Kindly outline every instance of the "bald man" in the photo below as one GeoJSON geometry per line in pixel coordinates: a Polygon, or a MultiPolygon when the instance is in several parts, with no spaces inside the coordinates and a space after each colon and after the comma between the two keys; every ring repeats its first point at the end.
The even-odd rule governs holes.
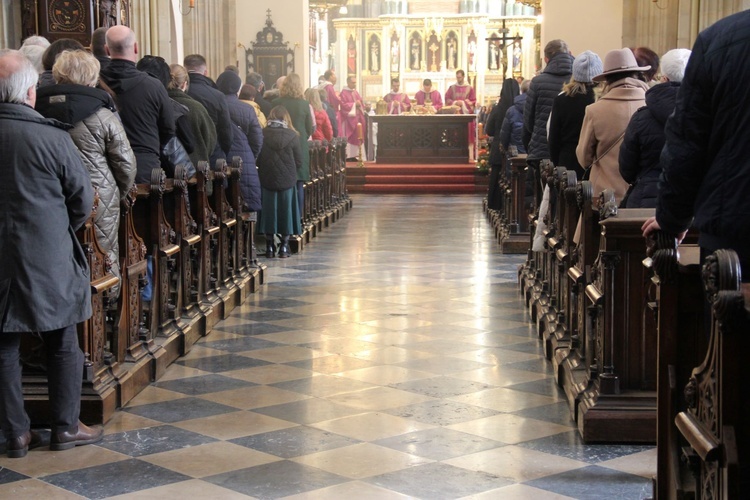
{"type": "Polygon", "coordinates": [[[109,66],[101,71],[101,79],[117,94],[120,107],[120,115],[127,135],[137,160],[136,183],[150,183],[152,168],[161,167],[160,154],[162,147],[175,133],[175,120],[172,106],[165,87],[156,79],[147,74],[136,69],[136,62],[138,58],[138,46],[133,31],[126,26],[118,25],[108,29],[106,33],[106,50],[111,59],[109,66]]]}
{"type": "Polygon", "coordinates": [[[70,136],[57,122],[47,120],[34,109],[38,75],[31,63],[18,51],[0,50],[0,157],[4,159],[0,174],[0,327],[0,426],[5,438],[5,449],[9,458],[23,458],[29,449],[42,444],[38,434],[30,430],[30,420],[24,409],[20,347],[22,337],[34,334],[45,342],[52,432],[49,448],[59,451],[99,441],[102,436],[102,427],[90,428],[79,422],[84,356],[79,347],[76,324],[92,316],[88,261],[74,233],[89,217],[94,199],[90,177],[70,136]]]}

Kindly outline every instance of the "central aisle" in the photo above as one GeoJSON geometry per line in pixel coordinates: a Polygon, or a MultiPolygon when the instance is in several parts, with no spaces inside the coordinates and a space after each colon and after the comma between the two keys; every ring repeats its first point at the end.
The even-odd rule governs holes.
{"type": "Polygon", "coordinates": [[[655,450],[643,445],[596,446],[582,444],[519,297],[515,274],[522,257],[500,255],[477,196],[359,196],[355,197],[353,210],[312,242],[303,253],[288,259],[263,259],[269,266],[267,284],[167,371],[166,377],[142,393],[106,427],[107,436],[99,451],[75,470],[51,476],[40,479],[89,498],[143,490],[128,498],[182,497],[187,498],[283,498],[357,499],[366,498],[476,499],[642,498],[650,496],[650,477],[655,473],[655,450]]]}

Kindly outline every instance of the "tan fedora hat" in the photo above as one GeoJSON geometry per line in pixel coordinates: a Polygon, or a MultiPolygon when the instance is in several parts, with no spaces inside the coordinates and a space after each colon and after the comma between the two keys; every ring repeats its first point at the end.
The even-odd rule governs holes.
{"type": "Polygon", "coordinates": [[[623,48],[610,51],[605,56],[602,73],[594,77],[592,81],[604,81],[607,75],[624,72],[647,71],[652,67],[649,65],[641,67],[638,64],[632,51],[628,48],[623,48]]]}

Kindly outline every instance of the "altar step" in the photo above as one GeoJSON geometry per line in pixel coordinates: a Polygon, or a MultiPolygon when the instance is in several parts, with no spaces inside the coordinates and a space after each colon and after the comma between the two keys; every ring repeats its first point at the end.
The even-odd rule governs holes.
{"type": "Polygon", "coordinates": [[[348,190],[353,193],[395,193],[430,194],[441,193],[452,194],[486,192],[486,177],[476,178],[474,164],[457,165],[453,164],[447,165],[425,164],[379,165],[372,163],[366,163],[364,167],[359,167],[354,163],[349,163],[347,167],[347,176],[348,190]]]}

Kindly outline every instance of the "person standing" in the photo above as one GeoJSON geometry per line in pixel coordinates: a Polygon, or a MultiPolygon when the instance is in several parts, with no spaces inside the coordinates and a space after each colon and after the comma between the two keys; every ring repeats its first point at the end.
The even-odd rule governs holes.
{"type": "Polygon", "coordinates": [[[120,117],[136,158],[137,171],[136,183],[150,183],[152,169],[161,167],[161,149],[175,134],[175,121],[172,105],[166,90],[159,81],[147,74],[136,69],[138,48],[133,31],[125,26],[119,25],[108,29],[106,34],[107,42],[107,51],[112,59],[108,67],[100,72],[101,78],[116,94],[120,108],[120,117]]]}
{"type": "Polygon", "coordinates": [[[49,448],[59,451],[100,441],[104,430],[100,427],[90,428],[79,421],[84,357],[78,344],[77,323],[87,320],[92,314],[90,274],[85,254],[74,233],[90,216],[94,201],[94,193],[89,175],[69,134],[34,111],[38,74],[32,64],[17,50],[0,50],[0,154],[4,160],[0,173],[0,304],[0,426],[6,441],[6,452],[9,458],[23,458],[29,449],[42,444],[39,435],[30,429],[30,420],[24,409],[20,347],[22,337],[36,332],[45,343],[52,431],[49,448]]]}
{"type": "Polygon", "coordinates": [[[400,82],[398,78],[392,78],[391,83],[392,87],[390,92],[383,97],[383,100],[387,103],[388,109],[388,114],[397,115],[411,110],[411,102],[407,95],[400,91],[400,82]]]}
{"type": "MultiPolygon", "coordinates": [[[[541,178],[539,168],[541,160],[550,158],[547,136],[547,123],[554,99],[560,92],[563,86],[571,78],[573,57],[569,53],[567,42],[557,39],[547,43],[544,50],[544,60],[546,65],[542,73],[532,79],[526,100],[524,112],[524,122],[523,141],[527,151],[527,163],[538,187],[541,178]]],[[[537,205],[541,202],[541,190],[538,190],[539,197],[536,201],[537,205]]]]}
{"type": "Polygon", "coordinates": [[[443,106],[442,96],[438,90],[432,90],[432,81],[429,79],[423,79],[423,88],[415,93],[415,100],[418,106],[431,106],[435,111],[439,111],[443,106]]]}
{"type": "MultiPolygon", "coordinates": [[[[465,72],[459,69],[456,73],[456,84],[450,86],[446,92],[445,97],[445,106],[451,106],[458,107],[461,114],[474,114],[476,102],[476,93],[472,86],[465,83],[465,72]]],[[[473,157],[473,152],[475,148],[476,134],[476,122],[473,121],[468,124],[468,138],[470,157],[473,157]]]]}
{"type": "Polygon", "coordinates": [[[508,78],[503,83],[499,100],[497,104],[492,108],[485,127],[486,134],[492,138],[490,145],[489,156],[488,160],[490,165],[488,197],[488,208],[499,211],[501,202],[500,189],[498,184],[504,161],[504,155],[505,151],[501,147],[501,129],[507,112],[513,104],[515,97],[519,95],[519,85],[514,79],[508,78]]]}
{"type": "Polygon", "coordinates": [[[305,91],[305,96],[313,110],[315,121],[317,125],[312,135],[312,139],[322,141],[322,140],[331,141],[333,138],[333,132],[331,124],[327,114],[321,102],[319,89],[314,88],[310,88],[305,91]]]}
{"type": "Polygon", "coordinates": [[[360,152],[360,145],[364,145],[365,141],[365,126],[364,107],[361,96],[356,89],[357,81],[356,76],[351,75],[347,77],[347,87],[342,90],[340,98],[339,129],[341,136],[347,138],[347,147],[346,158],[351,161],[358,157],[360,152]]]}
{"type": "Polygon", "coordinates": [[[187,91],[188,95],[202,104],[208,112],[216,128],[217,136],[217,143],[210,157],[210,165],[214,165],[217,159],[225,159],[232,147],[233,137],[232,123],[224,94],[218,90],[212,79],[208,77],[207,64],[205,58],[199,54],[193,54],[185,57],[184,62],[184,67],[188,71],[190,83],[187,91]]]}
{"type": "Polygon", "coordinates": [[[579,180],[583,178],[584,171],[576,156],[576,152],[585,113],[586,107],[595,101],[594,89],[596,85],[592,79],[602,72],[602,62],[598,55],[591,51],[584,51],[573,61],[573,73],[570,81],[563,86],[562,92],[554,98],[550,117],[548,139],[550,158],[555,166],[562,166],[575,171],[579,180]]]}
{"type": "Polygon", "coordinates": [[[106,33],[108,28],[101,27],[93,31],[90,47],[90,51],[99,62],[101,69],[106,69],[111,60],[106,51],[106,33]]]}
{"type": "Polygon", "coordinates": [[[625,208],[655,208],[658,194],[658,180],[661,173],[660,156],[666,139],[665,134],[666,121],[675,109],[675,102],[690,54],[689,49],[673,49],[665,54],[661,60],[661,82],[651,87],[645,94],[646,106],[639,109],[632,117],[628,125],[619,154],[619,170],[622,177],[631,187],[623,204],[625,208]]]}
{"type": "Polygon", "coordinates": [[[309,104],[304,98],[302,82],[300,76],[295,73],[290,73],[285,79],[280,90],[280,97],[273,101],[274,106],[283,106],[289,114],[293,128],[297,131],[301,154],[301,163],[297,171],[298,206],[304,207],[304,183],[310,179],[309,158],[309,139],[313,132],[313,120],[309,104]]]}
{"type": "Polygon", "coordinates": [[[241,79],[234,71],[224,71],[217,79],[217,88],[224,93],[233,125],[233,143],[229,153],[229,159],[238,156],[242,159],[242,171],[240,181],[240,185],[245,205],[250,212],[256,212],[261,209],[261,189],[256,166],[256,159],[260,153],[263,140],[262,130],[252,107],[248,104],[240,101],[238,95],[242,85],[241,79]]]}
{"type": "Polygon", "coordinates": [[[291,234],[301,234],[301,221],[298,198],[295,194],[295,186],[303,158],[300,146],[300,138],[286,109],[282,106],[275,106],[267,117],[268,121],[267,127],[263,130],[263,146],[258,158],[259,176],[262,188],[262,208],[258,231],[265,234],[266,242],[266,257],[271,258],[275,256],[274,234],[280,234],[281,242],[278,254],[278,258],[288,258],[291,254],[288,242],[291,234]]]}
{"type": "Polygon", "coordinates": [[[215,126],[204,106],[186,93],[189,82],[188,74],[184,67],[178,64],[173,64],[169,66],[170,74],[170,80],[167,87],[167,91],[170,98],[188,109],[187,118],[192,130],[193,150],[189,157],[195,167],[201,161],[208,161],[216,145],[217,139],[215,126]]]}
{"type": "MultiPolygon", "coordinates": [[[[134,184],[136,173],[135,157],[123,127],[115,112],[111,97],[104,91],[95,87],[99,79],[100,66],[95,57],[86,51],[64,51],[58,57],[53,67],[53,74],[57,84],[39,89],[35,108],[43,116],[56,119],[73,127],[68,131],[79,151],[99,197],[99,203],[94,221],[98,243],[109,257],[112,274],[120,279],[119,237],[120,203],[134,184]]],[[[119,296],[120,287],[119,283],[110,290],[110,298],[114,300],[119,296]]]]}
{"type": "MultiPolygon", "coordinates": [[[[694,45],[677,98],[674,114],[667,120],[665,145],[661,158],[662,170],[656,207],[656,215],[643,225],[644,236],[659,229],[680,238],[691,225],[700,232],[699,244],[704,253],[727,247],[737,252],[743,271],[750,268],[750,160],[746,152],[750,139],[750,117],[746,111],[750,106],[750,94],[747,90],[750,68],[746,61],[750,48],[750,11],[746,10],[720,20],[699,34],[694,45]]],[[[742,281],[750,280],[750,273],[743,272],[742,281]]]]}
{"type": "Polygon", "coordinates": [[[340,110],[340,104],[341,104],[339,95],[334,88],[337,81],[337,76],[333,70],[328,70],[323,74],[324,82],[318,86],[326,92],[328,105],[332,108],[334,112],[338,114],[340,110]]]}
{"type": "Polygon", "coordinates": [[[594,77],[593,81],[606,81],[606,85],[599,100],[586,108],[576,153],[579,164],[590,170],[590,180],[595,201],[603,189],[613,189],[617,203],[622,200],[628,188],[628,184],[621,176],[619,170],[619,151],[629,122],[632,116],[645,102],[645,95],[648,85],[637,76],[640,72],[648,70],[650,66],[640,67],[631,50],[626,48],[609,51],[605,57],[602,73],[594,77]]]}

